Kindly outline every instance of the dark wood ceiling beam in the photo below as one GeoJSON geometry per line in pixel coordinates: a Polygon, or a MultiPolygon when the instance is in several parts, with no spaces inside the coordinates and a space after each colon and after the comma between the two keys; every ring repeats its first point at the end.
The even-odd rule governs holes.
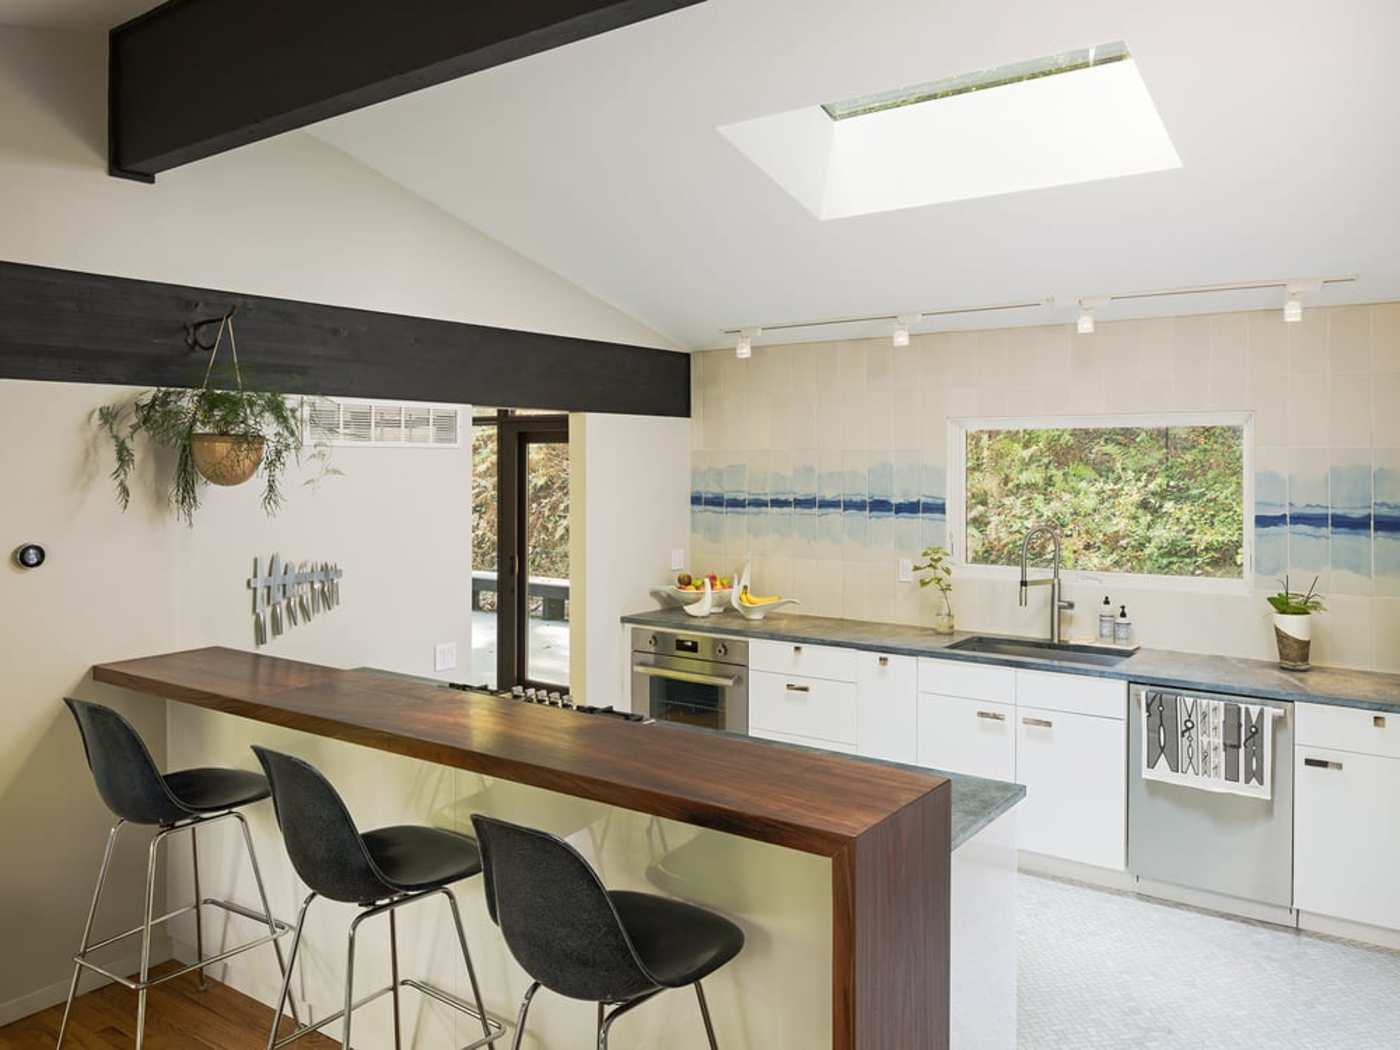
{"type": "MultiPolygon", "coordinates": [[[[690,413],[690,358],[683,353],[569,337],[0,262],[0,378],[153,386],[199,386],[208,356],[187,346],[186,325],[235,310],[239,361],[249,387],[286,393],[375,398],[680,417],[690,413]]],[[[210,341],[215,329],[205,328],[199,338],[210,341]]]]}
{"type": "Polygon", "coordinates": [[[701,0],[325,0],[172,0],[113,30],[110,37],[109,170],[114,175],[150,182],[162,171],[427,87],[696,4],[701,0]]]}

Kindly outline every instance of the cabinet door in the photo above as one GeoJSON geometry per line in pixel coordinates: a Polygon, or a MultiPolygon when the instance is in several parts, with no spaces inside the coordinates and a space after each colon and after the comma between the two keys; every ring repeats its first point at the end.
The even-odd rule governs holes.
{"type": "Polygon", "coordinates": [[[753,670],[750,675],[750,729],[848,745],[853,748],[857,746],[857,686],[851,683],[753,670]]]}
{"type": "Polygon", "coordinates": [[[1014,705],[924,693],[918,697],[917,761],[920,766],[1006,781],[1014,781],[1016,764],[1014,723],[1015,711],[1014,705]]]}
{"type": "Polygon", "coordinates": [[[1295,749],[1295,875],[1294,906],[1299,909],[1370,925],[1400,930],[1400,759],[1300,746],[1295,749]]]}
{"type": "Polygon", "coordinates": [[[1028,788],[1026,800],[1021,804],[1018,819],[1018,845],[1022,849],[1114,870],[1126,868],[1126,722],[1117,719],[1067,713],[1022,706],[1016,712],[1017,780],[1028,788]]]}
{"type": "Polygon", "coordinates": [[[858,734],[859,754],[867,757],[913,764],[917,761],[916,710],[917,686],[917,660],[912,657],[861,652],[859,671],[859,717],[858,734]]]}
{"type": "Polygon", "coordinates": [[[759,729],[751,729],[750,736],[755,738],[796,745],[838,753],[855,755],[857,749],[852,745],[759,729]]]}

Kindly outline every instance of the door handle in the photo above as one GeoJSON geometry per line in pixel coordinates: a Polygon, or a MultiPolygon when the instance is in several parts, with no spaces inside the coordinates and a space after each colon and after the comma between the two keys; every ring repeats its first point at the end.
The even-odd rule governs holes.
{"type": "Polygon", "coordinates": [[[1027,726],[1043,728],[1053,728],[1053,723],[1051,720],[1035,718],[1023,717],[1022,724],[1027,726]]]}
{"type": "Polygon", "coordinates": [[[1321,759],[1311,758],[1304,758],[1304,765],[1307,767],[1339,771],[1343,770],[1343,763],[1321,759]]]}
{"type": "Polygon", "coordinates": [[[810,686],[800,685],[789,683],[785,687],[787,691],[801,693],[810,693],[810,686]]]}
{"type": "Polygon", "coordinates": [[[982,719],[1003,722],[1006,720],[1005,714],[979,710],[975,713],[977,718],[982,719]]]}

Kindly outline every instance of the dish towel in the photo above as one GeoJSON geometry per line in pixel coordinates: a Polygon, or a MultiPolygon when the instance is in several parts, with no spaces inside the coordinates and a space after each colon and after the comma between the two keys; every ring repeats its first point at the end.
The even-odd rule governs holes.
{"type": "Polygon", "coordinates": [[[1270,800],[1272,788],[1272,725],[1280,710],[1264,705],[1243,704],[1224,700],[1194,697],[1168,692],[1146,691],[1143,695],[1143,720],[1142,777],[1146,779],[1209,791],[1270,800]]]}

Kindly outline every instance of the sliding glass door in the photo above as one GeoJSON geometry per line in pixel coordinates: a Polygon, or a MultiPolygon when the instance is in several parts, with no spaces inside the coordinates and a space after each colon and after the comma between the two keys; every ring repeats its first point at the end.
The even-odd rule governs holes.
{"type": "Polygon", "coordinates": [[[473,495],[473,682],[506,689],[516,685],[568,689],[569,680],[570,567],[569,562],[569,457],[567,416],[501,410],[474,418],[473,495]]]}

